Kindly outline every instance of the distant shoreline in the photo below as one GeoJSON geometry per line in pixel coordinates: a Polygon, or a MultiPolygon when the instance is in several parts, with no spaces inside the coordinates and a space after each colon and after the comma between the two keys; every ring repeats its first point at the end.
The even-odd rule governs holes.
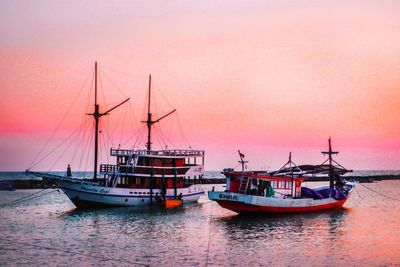
{"type": "MultiPolygon", "coordinates": [[[[53,182],[49,181],[41,180],[21,180],[15,179],[17,180],[2,180],[5,181],[9,181],[11,185],[15,189],[34,189],[51,188],[57,186],[53,182]]],[[[368,183],[385,180],[400,180],[400,175],[375,175],[373,176],[345,176],[346,180],[355,180],[361,183],[368,183]]],[[[215,178],[211,177],[212,178],[204,178],[200,180],[199,184],[226,184],[226,178],[222,178],[216,177],[215,178]]],[[[306,181],[318,182],[323,181],[329,181],[329,178],[325,177],[315,177],[306,181]]]]}
{"type": "MultiPolygon", "coordinates": [[[[371,176],[345,176],[344,178],[347,180],[353,180],[357,181],[361,183],[366,183],[385,180],[400,180],[400,175],[373,175],[371,176]]],[[[200,183],[205,184],[225,184],[226,182],[226,178],[206,178],[201,180],[202,182],[200,183]]],[[[329,181],[329,177],[313,177],[308,180],[304,181],[314,182],[329,181]]]]}

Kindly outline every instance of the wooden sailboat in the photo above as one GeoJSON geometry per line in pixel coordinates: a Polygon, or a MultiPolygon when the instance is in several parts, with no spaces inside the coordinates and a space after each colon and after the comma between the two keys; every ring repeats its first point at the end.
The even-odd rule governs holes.
{"type": "Polygon", "coordinates": [[[339,174],[343,174],[349,171],[339,165],[334,167],[333,163],[338,163],[331,157],[339,152],[332,151],[331,142],[329,138],[329,151],[321,153],[328,155],[328,159],[323,163],[312,168],[308,165],[308,170],[304,171],[301,167],[294,164],[289,155],[289,160],[280,170],[271,173],[263,172],[246,172],[244,166],[243,154],[239,153],[241,159],[242,171],[235,171],[232,169],[226,169],[222,172],[227,178],[226,191],[208,191],[208,198],[217,202],[222,207],[240,213],[295,213],[325,210],[342,207],[349,198],[355,187],[355,181],[344,181],[339,174]],[[330,185],[314,189],[302,187],[302,182],[309,180],[313,181],[307,174],[328,173],[330,180],[330,185]],[[328,165],[324,164],[328,161],[328,165]]]}
{"type": "Polygon", "coordinates": [[[150,98],[151,94],[151,74],[149,78],[149,91],[147,120],[142,122],[147,124],[147,140],[146,149],[138,150],[111,148],[110,155],[117,158],[116,164],[101,164],[98,172],[98,167],[99,119],[105,115],[127,102],[129,98],[119,104],[104,112],[100,112],[100,108],[97,99],[97,61],[95,67],[95,89],[94,112],[86,115],[93,116],[95,123],[94,174],[91,179],[84,179],[67,175],[58,175],[27,170],[27,174],[33,175],[54,181],[64,192],[77,208],[85,208],[119,206],[149,206],[153,205],[176,206],[186,202],[196,202],[204,192],[202,186],[195,183],[202,177],[204,170],[204,150],[152,150],[151,133],[152,125],[176,111],[176,109],[155,120],[152,118],[150,98]]]}

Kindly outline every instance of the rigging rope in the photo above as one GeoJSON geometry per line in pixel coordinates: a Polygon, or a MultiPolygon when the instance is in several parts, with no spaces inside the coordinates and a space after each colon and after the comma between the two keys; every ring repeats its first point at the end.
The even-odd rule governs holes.
{"type": "Polygon", "coordinates": [[[32,167],[28,168],[30,169],[32,168],[41,162],[49,156],[60,147],[66,142],[73,136],[74,136],[77,131],[79,130],[82,125],[82,124],[67,137],[62,143],[57,146],[46,155],[34,164],[30,166],[32,167]]]}
{"type": "Polygon", "coordinates": [[[83,124],[81,124],[80,128],[79,126],[79,130],[78,134],[74,135],[74,138],[72,138],[69,144],[67,144],[64,150],[55,161],[51,167],[50,166],[49,172],[51,171],[58,162],[66,153],[66,152],[74,142],[77,138],[78,139],[80,133],[82,129],[83,124]]]}
{"type": "Polygon", "coordinates": [[[160,133],[161,129],[160,131],[159,127],[154,127],[155,132],[155,136],[156,136],[161,149],[164,149],[162,148],[167,147],[167,145],[163,138],[162,139],[162,134],[160,133]]]}
{"type": "MultiPolygon", "coordinates": [[[[89,156],[90,152],[89,154],[90,148],[88,152],[89,153],[87,153],[85,166],[84,171],[84,176],[86,175],[87,165],[89,160],[89,156]]],[[[89,135],[89,142],[87,143],[88,147],[92,146],[93,135],[89,135]]],[[[94,120],[91,128],[91,133],[95,128],[95,123],[94,120]]],[[[82,154],[82,158],[84,155],[85,154],[82,154]]],[[[85,150],[86,152],[86,149],[85,150]]]]}
{"type": "Polygon", "coordinates": [[[120,131],[121,131],[120,140],[119,138],[119,143],[122,142],[123,139],[125,139],[126,133],[128,130],[129,116],[127,115],[128,113],[128,108],[126,105],[123,110],[123,116],[122,127],[120,131]]]}
{"type": "Polygon", "coordinates": [[[170,144],[174,147],[177,148],[177,146],[170,140],[172,139],[170,139],[165,135],[163,133],[161,130],[162,129],[157,129],[159,130],[159,134],[162,135],[163,138],[170,144]]]}
{"type": "Polygon", "coordinates": [[[370,188],[366,186],[361,183],[359,183],[360,185],[373,192],[377,194],[387,198],[390,199],[397,201],[400,201],[400,199],[394,198],[390,196],[384,194],[370,188]]]}
{"type": "Polygon", "coordinates": [[[76,154],[77,153],[79,149],[81,149],[84,143],[84,138],[85,138],[88,127],[88,122],[87,124],[88,119],[88,117],[85,121],[83,129],[83,133],[80,135],[82,135],[79,142],[78,143],[73,154],[73,156],[71,162],[72,163],[74,161],[76,154]]]}
{"type": "Polygon", "coordinates": [[[130,102],[129,103],[129,111],[131,123],[132,127],[133,125],[132,130],[135,131],[139,128],[140,128],[141,123],[137,122],[140,120],[137,120],[135,116],[134,109],[132,106],[133,105],[132,102],[134,101],[130,102]]]}
{"type": "MultiPolygon", "coordinates": [[[[69,107],[59,123],[56,127],[54,131],[52,133],[49,138],[44,145],[39,151],[33,159],[31,163],[31,168],[37,165],[35,162],[39,156],[47,146],[64,121],[67,116],[75,103],[75,101],[73,101],[69,107]]],[[[86,86],[87,81],[88,82],[90,75],[88,75],[82,87],[79,91],[77,95],[75,96],[74,100],[78,98],[83,91],[83,90],[86,86]]]]}
{"type": "Polygon", "coordinates": [[[133,149],[135,149],[135,147],[139,148],[140,144],[142,141],[146,126],[145,128],[144,124],[139,130],[139,133],[137,137],[133,146],[133,149]]]}
{"type": "Polygon", "coordinates": [[[109,132],[108,128],[107,127],[105,128],[104,129],[106,133],[108,142],[111,143],[111,146],[114,147],[114,144],[109,132]]]}
{"type": "Polygon", "coordinates": [[[103,66],[100,70],[100,71],[102,75],[102,76],[106,77],[111,84],[116,88],[117,88],[122,95],[126,98],[128,98],[120,87],[116,85],[110,77],[103,71],[104,67],[103,66]]]}
{"type": "Polygon", "coordinates": [[[180,121],[179,113],[177,111],[176,116],[178,124],[179,131],[181,135],[182,141],[187,144],[186,145],[190,146],[190,142],[189,141],[184,133],[181,122],[180,121]]]}
{"type": "MultiPolygon", "coordinates": [[[[88,141],[91,135],[89,133],[87,136],[87,140],[85,140],[86,134],[86,132],[85,131],[83,138],[83,140],[81,148],[81,156],[78,168],[79,172],[81,169],[81,168],[84,156],[86,151],[86,146],[87,148],[88,141]]],[[[92,122],[90,130],[90,133],[94,128],[94,123],[92,122]]],[[[89,126],[88,124],[87,126],[89,126]]]]}
{"type": "Polygon", "coordinates": [[[100,157],[100,162],[103,162],[103,160],[102,160],[104,156],[105,155],[107,163],[108,165],[110,162],[109,152],[108,148],[109,146],[108,139],[105,138],[103,131],[103,130],[108,128],[104,127],[105,128],[100,130],[101,136],[101,138],[99,138],[100,142],[100,147],[104,149],[101,150],[100,157]]]}
{"type": "Polygon", "coordinates": [[[107,105],[106,99],[103,86],[102,82],[101,75],[98,75],[98,78],[100,90],[101,91],[104,103],[104,106],[108,106],[107,105]]]}
{"type": "Polygon", "coordinates": [[[159,92],[159,93],[163,98],[167,104],[168,104],[170,108],[174,108],[173,104],[172,106],[171,104],[166,97],[162,92],[162,91],[158,89],[157,84],[157,82],[155,82],[155,86],[156,85],[154,89],[158,92],[159,92]]]}

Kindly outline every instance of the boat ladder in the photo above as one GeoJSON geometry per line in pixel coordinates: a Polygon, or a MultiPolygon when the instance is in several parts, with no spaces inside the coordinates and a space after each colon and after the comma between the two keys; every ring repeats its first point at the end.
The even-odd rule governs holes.
{"type": "Polygon", "coordinates": [[[117,184],[120,174],[120,169],[118,166],[118,170],[117,172],[113,178],[112,183],[112,187],[115,188],[117,184]]]}
{"type": "Polygon", "coordinates": [[[105,187],[110,187],[108,186],[115,188],[119,177],[120,175],[120,167],[118,166],[117,172],[114,172],[111,177],[108,178],[105,183],[105,187]]]}
{"type": "Polygon", "coordinates": [[[248,184],[249,178],[250,177],[242,177],[238,192],[244,194],[246,190],[248,184]]]}

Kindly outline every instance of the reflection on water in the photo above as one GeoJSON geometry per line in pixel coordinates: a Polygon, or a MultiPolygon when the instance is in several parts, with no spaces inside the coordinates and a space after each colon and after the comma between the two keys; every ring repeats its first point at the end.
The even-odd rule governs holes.
{"type": "MultiPolygon", "coordinates": [[[[238,215],[208,201],[205,197],[200,200],[200,204],[192,204],[170,210],[155,208],[120,208],[80,211],[75,209],[65,195],[56,193],[11,207],[3,207],[0,211],[0,265],[12,266],[24,264],[29,265],[123,265],[130,266],[139,265],[162,266],[180,265],[185,266],[264,266],[268,265],[281,266],[305,266],[400,265],[399,235],[400,203],[373,194],[360,185],[345,208],[322,213],[312,213],[295,215],[249,216],[238,215]]],[[[400,181],[385,181],[367,185],[390,196],[396,196],[400,189],[400,181]]],[[[32,190],[12,192],[0,192],[0,203],[4,203],[32,194],[32,190]]]]}

